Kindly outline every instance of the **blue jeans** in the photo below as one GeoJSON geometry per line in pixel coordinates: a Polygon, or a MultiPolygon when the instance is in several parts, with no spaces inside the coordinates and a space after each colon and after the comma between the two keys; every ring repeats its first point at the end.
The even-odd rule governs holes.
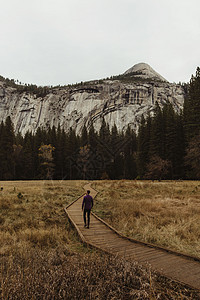
{"type": "Polygon", "coordinates": [[[89,228],[90,222],[90,215],[91,209],[84,209],[84,215],[83,213],[84,220],[84,224],[88,226],[89,228]],[[86,222],[86,213],[87,215],[87,225],[86,222]]]}

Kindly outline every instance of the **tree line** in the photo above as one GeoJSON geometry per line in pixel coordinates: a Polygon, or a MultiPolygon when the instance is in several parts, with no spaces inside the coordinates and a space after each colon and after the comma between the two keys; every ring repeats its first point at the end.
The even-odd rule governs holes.
{"type": "Polygon", "coordinates": [[[134,178],[137,176],[136,171],[136,163],[134,155],[136,151],[136,134],[128,127],[125,134],[119,134],[116,125],[110,130],[104,119],[99,132],[97,134],[92,124],[89,130],[84,126],[80,136],[76,135],[75,131],[71,128],[67,133],[62,129],[53,127],[46,130],[39,128],[35,134],[27,132],[24,137],[19,133],[15,135],[10,117],[8,117],[5,123],[2,122],[0,126],[0,180],[8,180],[15,179],[17,180],[28,179],[95,179],[108,178],[112,179],[119,178],[134,178]]]}
{"type": "Polygon", "coordinates": [[[149,115],[146,119],[142,118],[137,139],[137,143],[138,167],[137,171],[140,178],[155,179],[200,179],[200,68],[198,67],[195,76],[192,76],[188,87],[183,110],[179,113],[175,112],[171,103],[166,103],[162,110],[157,102],[156,104],[153,116],[149,115]]]}
{"type": "Polygon", "coordinates": [[[153,115],[149,114],[146,118],[142,117],[140,127],[137,135],[129,126],[125,133],[119,132],[115,124],[111,129],[103,117],[100,129],[97,133],[92,124],[89,129],[84,126],[80,135],[76,135],[75,131],[71,127],[67,133],[60,126],[57,128],[54,127],[47,129],[38,128],[36,133],[27,132],[24,137],[19,133],[14,133],[13,125],[10,117],[0,124],[0,180],[20,180],[43,179],[152,179],[200,179],[200,73],[200,68],[197,68],[196,75],[191,78],[187,95],[184,105],[184,110],[180,113],[175,112],[171,103],[166,103],[162,108],[156,103],[153,115]]]}

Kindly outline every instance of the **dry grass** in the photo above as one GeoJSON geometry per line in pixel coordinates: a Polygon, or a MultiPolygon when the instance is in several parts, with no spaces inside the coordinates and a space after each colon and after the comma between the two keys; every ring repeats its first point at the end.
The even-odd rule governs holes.
{"type": "Polygon", "coordinates": [[[24,181],[26,182],[19,181],[17,182],[2,182],[0,183],[4,190],[0,192],[0,246],[0,256],[10,256],[14,248],[21,252],[25,249],[30,249],[34,247],[51,249],[63,244],[69,243],[69,239],[66,233],[66,216],[63,209],[63,206],[68,204],[82,193],[83,193],[82,182],[74,181],[24,181]]]}
{"type": "Polygon", "coordinates": [[[1,283],[1,299],[70,299],[91,299],[109,300],[112,299],[164,299],[191,299],[189,300],[199,299],[198,294],[194,291],[186,289],[185,287],[157,275],[148,268],[142,267],[136,263],[131,263],[124,260],[109,256],[92,253],[83,255],[79,254],[69,255],[57,249],[46,253],[39,249],[29,252],[18,253],[8,261],[2,263],[1,268],[1,272],[3,279],[1,283]]]}
{"type": "Polygon", "coordinates": [[[93,184],[96,189],[100,192],[97,197],[95,204],[96,213],[101,217],[107,221],[124,235],[140,240],[162,246],[191,255],[193,255],[200,258],[200,182],[196,181],[173,182],[127,181],[98,181],[93,184]]]}
{"type": "Polygon", "coordinates": [[[78,240],[66,217],[63,207],[83,193],[82,188],[84,181],[56,181],[52,182],[32,181],[28,182],[0,182],[3,189],[0,194],[0,300],[21,299],[114,299],[198,299],[198,295],[194,292],[154,274],[148,267],[146,269],[136,264],[132,264],[117,258],[111,257],[83,247],[78,240]]]}

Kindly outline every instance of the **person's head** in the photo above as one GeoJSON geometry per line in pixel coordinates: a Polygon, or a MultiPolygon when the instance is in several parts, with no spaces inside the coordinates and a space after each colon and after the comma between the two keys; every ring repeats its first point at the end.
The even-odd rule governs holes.
{"type": "Polygon", "coordinates": [[[87,194],[89,195],[90,194],[90,190],[87,190],[87,194]]]}

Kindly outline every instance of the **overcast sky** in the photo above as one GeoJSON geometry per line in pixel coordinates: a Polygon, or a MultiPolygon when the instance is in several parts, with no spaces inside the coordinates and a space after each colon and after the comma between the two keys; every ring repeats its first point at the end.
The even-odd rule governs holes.
{"type": "Polygon", "coordinates": [[[135,64],[142,62],[147,63],[170,82],[187,82],[200,64],[200,0],[194,0],[5,0],[0,0],[0,75],[18,80],[25,83],[34,83],[38,85],[53,85],[73,83],[95,79],[100,79],[113,75],[117,75],[124,72],[135,64]]]}

